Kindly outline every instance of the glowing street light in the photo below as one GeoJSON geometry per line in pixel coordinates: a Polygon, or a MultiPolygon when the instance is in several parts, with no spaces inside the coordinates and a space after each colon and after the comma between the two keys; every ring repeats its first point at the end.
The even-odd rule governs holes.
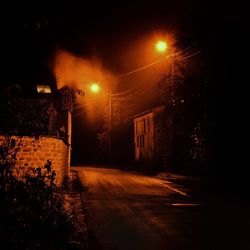
{"type": "Polygon", "coordinates": [[[165,52],[167,50],[168,46],[166,42],[162,40],[159,40],[155,45],[156,50],[159,52],[165,52]]]}
{"type": "Polygon", "coordinates": [[[98,93],[100,91],[100,87],[98,83],[92,83],[90,87],[90,90],[95,93],[98,93]]]}
{"type": "Polygon", "coordinates": [[[175,145],[174,141],[175,129],[174,108],[175,104],[174,82],[175,62],[175,51],[174,47],[171,46],[171,50],[169,47],[168,43],[164,40],[158,40],[155,44],[155,50],[160,53],[163,53],[170,49],[171,53],[169,57],[169,58],[173,59],[171,61],[171,86],[170,90],[171,96],[171,103],[170,122],[170,128],[169,132],[170,134],[170,138],[169,136],[170,141],[171,149],[170,147],[171,152],[170,153],[171,157],[170,168],[173,168],[175,164],[175,145]]]}
{"type": "MultiPolygon", "coordinates": [[[[112,97],[111,88],[106,89],[108,92],[108,102],[109,118],[109,157],[110,163],[112,160],[112,97]]],[[[90,90],[94,93],[98,93],[101,89],[99,84],[97,83],[92,83],[90,86],[90,90]]]]}

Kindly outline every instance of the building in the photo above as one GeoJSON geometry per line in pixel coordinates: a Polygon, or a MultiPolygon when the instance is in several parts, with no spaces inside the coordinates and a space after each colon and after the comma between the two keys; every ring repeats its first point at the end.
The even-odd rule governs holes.
{"type": "Polygon", "coordinates": [[[164,151],[165,150],[164,146],[164,142],[166,134],[166,129],[164,129],[164,114],[165,106],[161,106],[154,108],[139,114],[135,116],[133,121],[134,123],[134,135],[135,157],[136,162],[143,162],[161,164],[162,162],[164,151]]]}

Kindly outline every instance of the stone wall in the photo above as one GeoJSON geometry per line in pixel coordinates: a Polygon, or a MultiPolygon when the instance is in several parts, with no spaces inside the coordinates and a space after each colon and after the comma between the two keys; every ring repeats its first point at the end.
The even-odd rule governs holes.
{"type": "MultiPolygon", "coordinates": [[[[68,152],[69,148],[61,139],[47,136],[42,136],[37,139],[33,137],[26,136],[21,139],[20,149],[17,154],[16,166],[20,168],[27,168],[31,167],[34,168],[39,167],[43,168],[49,159],[52,163],[52,170],[55,170],[56,174],[56,183],[60,185],[62,183],[63,179],[67,172],[68,166],[68,152]]],[[[0,145],[4,142],[4,137],[0,135],[0,145]]],[[[14,137],[13,135],[12,139],[17,139],[17,143],[19,141],[19,137],[14,137]]]]}

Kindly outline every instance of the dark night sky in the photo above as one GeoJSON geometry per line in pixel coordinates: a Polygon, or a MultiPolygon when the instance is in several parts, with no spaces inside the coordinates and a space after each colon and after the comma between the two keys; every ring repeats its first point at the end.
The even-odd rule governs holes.
{"type": "Polygon", "coordinates": [[[240,89],[234,89],[235,83],[233,74],[239,66],[237,62],[242,61],[246,43],[245,38],[248,32],[246,28],[247,24],[247,17],[246,8],[238,1],[233,3],[216,1],[197,1],[193,0],[185,1],[149,1],[132,3],[119,1],[112,3],[108,1],[78,1],[34,1],[30,3],[22,1],[16,2],[11,1],[1,5],[1,63],[2,75],[1,84],[16,82],[29,86],[40,80],[53,79],[46,66],[53,56],[56,48],[63,48],[79,56],[90,57],[94,54],[100,56],[105,66],[114,72],[123,72],[123,66],[120,62],[120,56],[127,45],[141,36],[156,30],[165,30],[177,32],[177,36],[181,45],[188,44],[195,42],[202,52],[207,70],[206,74],[218,84],[218,97],[219,101],[217,111],[221,116],[221,127],[222,133],[231,134],[231,130],[224,132],[224,124],[230,122],[232,112],[236,116],[238,121],[243,121],[236,109],[242,105],[242,91],[236,96],[232,97],[232,93],[240,89]],[[232,103],[232,98],[237,100],[232,103]]]}
{"type": "Polygon", "coordinates": [[[95,54],[102,57],[104,63],[113,70],[123,70],[119,64],[119,56],[127,45],[142,35],[159,30],[177,31],[177,36],[181,43],[190,44],[196,42],[203,52],[212,63],[208,64],[213,66],[222,59],[223,63],[219,63],[219,71],[224,64],[233,63],[234,53],[232,46],[239,47],[239,39],[244,33],[246,17],[247,12],[243,13],[244,7],[237,3],[231,4],[218,1],[168,1],[149,1],[132,3],[119,1],[112,3],[108,1],[93,2],[81,1],[35,1],[31,3],[26,2],[19,3],[11,2],[1,7],[1,49],[2,59],[2,68],[5,67],[10,73],[15,72],[19,69],[24,78],[30,73],[30,66],[34,67],[34,62],[46,63],[53,54],[56,47],[62,47],[77,55],[88,56],[95,54]]]}
{"type": "Polygon", "coordinates": [[[117,62],[116,56],[120,53],[127,44],[143,34],[162,29],[177,31],[179,37],[187,42],[197,42],[202,49],[221,51],[216,56],[224,56],[224,51],[227,47],[225,39],[235,39],[237,29],[240,29],[242,25],[241,21],[244,20],[243,6],[215,1],[197,1],[193,0],[189,1],[149,1],[132,3],[119,1],[112,3],[108,1],[93,2],[81,1],[34,1],[33,3],[23,2],[18,4],[11,2],[2,7],[1,27],[2,33],[2,53],[6,54],[12,58],[20,56],[28,55],[28,59],[46,60],[52,53],[56,46],[61,46],[77,55],[90,56],[94,53],[97,53],[104,57],[106,63],[112,65],[117,62]]]}

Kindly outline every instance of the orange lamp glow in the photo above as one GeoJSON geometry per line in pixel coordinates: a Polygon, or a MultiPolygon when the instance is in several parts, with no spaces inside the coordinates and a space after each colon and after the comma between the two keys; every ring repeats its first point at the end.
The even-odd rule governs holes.
{"type": "Polygon", "coordinates": [[[158,52],[165,52],[168,47],[167,43],[165,41],[161,40],[160,40],[156,43],[155,47],[158,52]]]}
{"type": "Polygon", "coordinates": [[[91,84],[90,88],[92,92],[96,93],[99,92],[100,88],[99,84],[95,83],[94,83],[92,84],[91,84]]]}

